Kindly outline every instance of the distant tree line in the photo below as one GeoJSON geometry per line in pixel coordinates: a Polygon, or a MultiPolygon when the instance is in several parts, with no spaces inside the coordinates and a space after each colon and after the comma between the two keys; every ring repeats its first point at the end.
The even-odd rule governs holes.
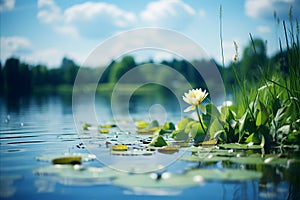
{"type": "MultiPolygon", "coordinates": [[[[54,88],[63,85],[73,85],[78,71],[79,67],[75,62],[67,58],[63,58],[61,65],[57,68],[50,69],[44,65],[37,65],[33,66],[22,62],[17,58],[12,57],[7,59],[3,67],[0,65],[0,91],[1,95],[5,94],[12,95],[24,95],[29,94],[37,88],[50,87],[54,88]]],[[[270,74],[279,73],[285,73],[286,67],[283,60],[287,59],[284,52],[279,53],[269,59],[266,54],[266,47],[264,42],[260,39],[254,39],[243,51],[243,57],[232,62],[227,66],[223,67],[216,63],[219,70],[223,77],[224,82],[227,89],[231,89],[237,83],[231,67],[235,67],[238,77],[246,77],[246,80],[250,83],[261,79],[263,75],[263,72],[270,72],[270,74]]],[[[137,63],[132,56],[125,56],[119,61],[112,61],[108,67],[89,68],[87,67],[81,69],[83,69],[82,73],[86,73],[86,80],[82,80],[87,84],[91,83],[89,77],[97,75],[100,69],[102,75],[99,81],[101,83],[108,83],[115,84],[126,72],[143,63],[137,63]]],[[[174,59],[171,61],[162,61],[161,64],[169,66],[183,75],[193,87],[201,87],[206,88],[205,82],[201,76],[193,66],[191,65],[196,63],[202,67],[209,70],[210,61],[201,60],[190,63],[184,60],[178,60],[174,59]]],[[[162,72],[162,73],[154,75],[157,78],[163,79],[168,78],[168,74],[162,72]]],[[[144,74],[135,74],[140,78],[148,75],[144,74]]],[[[150,60],[149,63],[154,62],[150,60]]]]}
{"type": "Polygon", "coordinates": [[[56,86],[64,84],[73,84],[76,77],[77,72],[79,68],[73,61],[67,58],[63,58],[60,68],[49,69],[44,65],[39,65],[33,66],[22,62],[17,58],[12,57],[7,59],[2,69],[1,65],[0,72],[0,87],[1,93],[13,96],[20,96],[30,94],[34,88],[38,87],[49,86],[56,86]]]}

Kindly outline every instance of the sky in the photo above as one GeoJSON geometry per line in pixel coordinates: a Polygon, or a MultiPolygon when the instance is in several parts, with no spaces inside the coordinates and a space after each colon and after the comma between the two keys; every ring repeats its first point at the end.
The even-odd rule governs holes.
{"type": "MultiPolygon", "coordinates": [[[[233,40],[237,43],[240,56],[244,47],[249,44],[249,32],[255,38],[259,38],[267,42],[267,50],[269,57],[279,50],[278,37],[283,38],[282,24],[278,25],[274,19],[274,10],[281,20],[288,19],[289,8],[292,4],[294,16],[299,19],[300,7],[300,0],[234,0],[228,1],[214,0],[210,1],[202,0],[148,0],[140,1],[129,0],[125,1],[119,0],[102,1],[64,0],[0,0],[1,27],[0,31],[1,41],[0,55],[2,66],[7,58],[14,56],[30,64],[43,64],[49,67],[58,67],[63,57],[68,57],[80,65],[94,65],[85,61],[96,48],[117,35],[124,34],[129,31],[152,27],[166,29],[184,35],[201,47],[210,58],[214,58],[217,62],[221,63],[220,35],[220,5],[222,5],[222,31],[224,54],[226,64],[232,61],[235,54],[233,40]]],[[[150,53],[146,51],[136,54],[137,60],[152,59],[156,61],[164,59],[171,59],[174,54],[156,50],[150,53]]],[[[155,34],[146,36],[150,39],[164,38],[162,42],[179,45],[188,54],[198,59],[193,49],[178,41],[168,40],[168,36],[162,37],[155,34]]],[[[127,38],[127,43],[133,43],[137,41],[139,36],[127,38]]],[[[110,50],[108,45],[107,52],[112,52],[108,58],[116,58],[120,56],[110,50]]],[[[100,62],[96,65],[105,65],[106,61],[100,62]]]]}

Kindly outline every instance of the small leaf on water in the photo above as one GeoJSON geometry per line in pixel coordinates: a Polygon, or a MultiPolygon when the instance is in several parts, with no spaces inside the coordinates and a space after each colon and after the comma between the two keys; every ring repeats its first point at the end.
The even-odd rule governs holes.
{"type": "Polygon", "coordinates": [[[213,146],[217,144],[217,140],[215,139],[211,140],[205,141],[199,143],[199,145],[206,146],[213,146]]]}
{"type": "Polygon", "coordinates": [[[97,157],[93,154],[83,153],[69,153],[61,154],[63,153],[59,154],[60,153],[56,154],[44,154],[36,157],[36,160],[41,161],[46,161],[51,162],[53,159],[65,157],[81,157],[82,159],[82,161],[89,161],[97,159],[95,158],[97,157]]]}
{"type": "Polygon", "coordinates": [[[136,124],[137,128],[140,129],[147,128],[149,125],[149,123],[144,121],[138,121],[136,124]]]}
{"type": "Polygon", "coordinates": [[[160,135],[158,135],[154,138],[153,139],[150,143],[149,145],[152,146],[156,147],[160,147],[167,146],[167,144],[163,137],[160,135]]]}
{"type": "Polygon", "coordinates": [[[128,146],[126,145],[113,145],[115,146],[111,146],[111,150],[114,151],[127,151],[128,150],[128,146]]]}
{"type": "Polygon", "coordinates": [[[153,128],[145,129],[137,129],[137,133],[140,134],[152,134],[160,128],[157,127],[151,127],[153,128]]]}
{"type": "Polygon", "coordinates": [[[83,130],[88,130],[88,128],[92,127],[92,125],[88,123],[84,123],[83,126],[83,130]]]}
{"type": "Polygon", "coordinates": [[[70,164],[74,165],[77,164],[81,164],[82,158],[79,156],[69,156],[67,157],[56,158],[54,159],[52,161],[53,164],[70,164]]]}
{"type": "Polygon", "coordinates": [[[106,129],[102,129],[97,131],[100,133],[104,133],[103,134],[109,133],[109,130],[106,129]]]}
{"type": "Polygon", "coordinates": [[[173,154],[179,151],[179,146],[164,146],[166,147],[161,147],[163,148],[158,149],[158,152],[165,154],[173,154]]]}

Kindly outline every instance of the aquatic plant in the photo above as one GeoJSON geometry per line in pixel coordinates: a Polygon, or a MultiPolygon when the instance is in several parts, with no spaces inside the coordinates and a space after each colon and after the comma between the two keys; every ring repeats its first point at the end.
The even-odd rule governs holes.
{"type": "Polygon", "coordinates": [[[204,113],[206,113],[206,111],[205,107],[201,104],[203,101],[208,95],[208,94],[205,89],[203,92],[201,88],[198,89],[193,89],[188,91],[190,92],[184,94],[183,99],[186,103],[190,104],[192,106],[187,107],[184,111],[185,112],[191,111],[196,109],[197,114],[199,122],[201,126],[206,135],[206,130],[204,127],[202,120],[200,116],[199,109],[204,113]]]}

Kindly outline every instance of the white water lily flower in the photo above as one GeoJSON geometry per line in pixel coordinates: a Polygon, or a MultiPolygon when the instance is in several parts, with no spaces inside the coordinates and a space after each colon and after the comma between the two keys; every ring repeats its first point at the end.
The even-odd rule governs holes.
{"type": "Polygon", "coordinates": [[[186,103],[190,104],[192,106],[190,106],[183,111],[185,112],[189,112],[187,111],[195,110],[197,105],[201,106],[200,105],[205,98],[207,97],[208,93],[205,89],[203,92],[201,88],[198,89],[193,89],[188,91],[190,92],[184,94],[183,99],[186,103]]]}

